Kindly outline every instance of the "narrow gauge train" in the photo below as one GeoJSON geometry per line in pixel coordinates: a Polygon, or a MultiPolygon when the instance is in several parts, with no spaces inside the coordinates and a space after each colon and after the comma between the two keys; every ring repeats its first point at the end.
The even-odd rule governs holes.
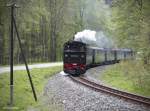
{"type": "Polygon", "coordinates": [[[133,55],[133,51],[130,49],[108,49],[104,48],[90,47],[88,46],[84,43],[77,41],[69,41],[64,44],[63,60],[64,66],[64,72],[73,75],[78,75],[83,74],[87,71],[86,70],[92,67],[103,65],[118,63],[120,60],[131,59],[133,55]]]}

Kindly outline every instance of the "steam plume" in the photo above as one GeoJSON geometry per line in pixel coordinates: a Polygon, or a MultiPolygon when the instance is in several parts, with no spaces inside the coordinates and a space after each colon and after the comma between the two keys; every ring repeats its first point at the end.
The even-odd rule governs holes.
{"type": "Polygon", "coordinates": [[[82,32],[78,32],[75,36],[74,40],[77,41],[79,41],[87,44],[91,46],[95,46],[103,48],[110,48],[115,47],[113,41],[104,35],[105,34],[101,31],[98,32],[90,30],[83,30],[82,32]]]}

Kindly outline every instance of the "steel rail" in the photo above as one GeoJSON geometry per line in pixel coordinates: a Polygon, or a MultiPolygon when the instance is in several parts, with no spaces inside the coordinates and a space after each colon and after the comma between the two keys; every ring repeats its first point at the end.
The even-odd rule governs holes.
{"type": "Polygon", "coordinates": [[[130,93],[118,90],[107,86],[101,85],[89,80],[90,79],[88,79],[84,77],[77,77],[69,76],[70,78],[76,82],[77,82],[93,89],[99,92],[103,92],[111,94],[117,96],[130,100],[140,103],[142,103],[142,104],[150,106],[150,98],[142,96],[137,95],[130,93]]]}

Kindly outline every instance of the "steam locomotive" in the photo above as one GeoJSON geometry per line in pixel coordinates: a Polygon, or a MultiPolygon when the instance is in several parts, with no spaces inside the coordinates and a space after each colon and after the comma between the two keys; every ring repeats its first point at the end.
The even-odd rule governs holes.
{"type": "Polygon", "coordinates": [[[63,68],[65,73],[69,73],[69,74],[77,76],[78,75],[83,74],[87,71],[86,70],[92,67],[96,67],[96,66],[112,64],[117,63],[121,60],[131,59],[133,56],[133,51],[130,49],[112,49],[106,48],[90,47],[84,43],[77,41],[69,41],[64,44],[63,57],[63,64],[64,62],[63,68]]]}

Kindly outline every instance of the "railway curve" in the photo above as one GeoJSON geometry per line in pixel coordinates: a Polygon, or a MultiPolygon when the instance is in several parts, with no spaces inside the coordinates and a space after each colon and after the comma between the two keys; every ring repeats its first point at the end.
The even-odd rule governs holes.
{"type": "Polygon", "coordinates": [[[72,80],[79,83],[91,88],[92,89],[96,90],[97,91],[108,93],[112,95],[116,96],[129,100],[136,102],[141,104],[150,106],[150,98],[134,94],[123,91],[118,90],[110,87],[99,84],[90,80],[83,76],[76,77],[70,76],[69,76],[72,80]]]}

